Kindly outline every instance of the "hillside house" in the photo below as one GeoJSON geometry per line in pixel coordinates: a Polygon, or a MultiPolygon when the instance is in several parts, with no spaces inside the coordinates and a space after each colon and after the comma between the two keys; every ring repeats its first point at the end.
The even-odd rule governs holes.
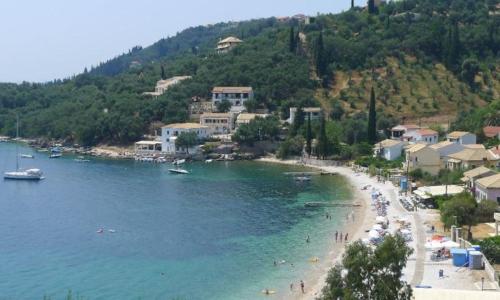
{"type": "Polygon", "coordinates": [[[401,157],[404,145],[403,141],[399,141],[388,139],[385,140],[379,143],[375,144],[374,149],[374,157],[381,157],[391,161],[397,159],[401,157]]]}
{"type": "Polygon", "coordinates": [[[210,134],[228,134],[234,130],[234,119],[233,114],[229,113],[205,113],[200,116],[200,125],[210,128],[210,134]]]}
{"type": "Polygon", "coordinates": [[[494,201],[500,204],[500,174],[496,174],[491,176],[490,176],[479,179],[476,183],[475,197],[478,202],[485,200],[489,200],[494,201]]]}
{"type": "MultiPolygon", "coordinates": [[[[304,119],[306,122],[310,116],[311,120],[311,121],[318,120],[320,119],[321,115],[322,109],[318,107],[306,107],[301,109],[304,113],[304,119]]],[[[298,109],[297,107],[290,107],[290,115],[288,120],[286,121],[290,124],[293,124],[295,120],[298,109]]]]}
{"type": "Polygon", "coordinates": [[[154,92],[146,92],[142,94],[151,96],[156,97],[163,95],[169,88],[180,83],[180,82],[193,78],[190,76],[177,76],[163,80],[161,80],[157,81],[156,85],[155,90],[154,92]]]}
{"type": "Polygon", "coordinates": [[[214,108],[219,103],[225,100],[229,101],[232,105],[231,112],[241,112],[245,110],[244,104],[245,102],[254,98],[254,93],[252,87],[214,87],[212,91],[212,101],[214,108]]]}
{"type": "Polygon", "coordinates": [[[223,54],[227,53],[237,46],[243,42],[243,41],[235,37],[231,36],[219,41],[217,45],[216,52],[219,54],[223,54]]]}
{"type": "Polygon", "coordinates": [[[450,133],[447,135],[447,140],[451,142],[460,144],[464,145],[471,144],[476,144],[477,139],[475,134],[469,132],[459,131],[455,131],[450,133]]]}
{"type": "Polygon", "coordinates": [[[417,132],[416,131],[420,129],[420,127],[416,125],[410,124],[406,125],[400,125],[396,126],[391,129],[391,139],[397,140],[408,141],[412,139],[413,138],[413,134],[417,132]]]}
{"type": "Polygon", "coordinates": [[[487,126],[483,128],[483,132],[486,137],[489,138],[496,138],[500,139],[500,126],[487,126]]]}
{"type": "Polygon", "coordinates": [[[246,113],[243,113],[239,114],[236,120],[236,128],[244,124],[248,124],[253,120],[259,117],[261,118],[265,118],[269,115],[268,114],[264,114],[246,113]]]}
{"type": "Polygon", "coordinates": [[[210,131],[208,127],[195,123],[181,123],[177,124],[170,124],[162,127],[161,141],[162,145],[162,153],[172,154],[185,153],[189,151],[189,153],[194,153],[198,151],[198,146],[194,145],[188,149],[183,148],[176,144],[177,138],[183,133],[195,132],[199,140],[209,137],[210,131]]]}
{"type": "Polygon", "coordinates": [[[461,169],[471,169],[476,168],[482,166],[488,166],[495,165],[499,162],[499,157],[489,150],[484,149],[479,147],[469,148],[466,147],[465,149],[459,152],[451,154],[447,156],[447,165],[448,169],[454,170],[461,169]]]}
{"type": "Polygon", "coordinates": [[[412,135],[413,139],[411,141],[419,142],[423,142],[429,144],[436,144],[438,141],[439,134],[435,131],[430,129],[418,129],[420,130],[416,130],[412,135]]]}
{"type": "Polygon", "coordinates": [[[446,166],[447,156],[451,154],[459,152],[465,149],[463,145],[447,141],[443,141],[436,144],[431,145],[430,147],[438,152],[440,156],[442,162],[442,166],[443,168],[446,166]]]}
{"type": "Polygon", "coordinates": [[[440,157],[438,152],[427,145],[423,144],[415,144],[406,150],[406,159],[405,163],[404,168],[408,168],[411,172],[411,170],[421,169],[422,171],[430,173],[432,175],[438,175],[441,166],[440,157]]]}
{"type": "Polygon", "coordinates": [[[496,174],[496,172],[490,169],[483,166],[464,172],[463,176],[460,180],[465,183],[469,190],[471,190],[474,194],[476,181],[482,178],[491,176],[496,174]]]}

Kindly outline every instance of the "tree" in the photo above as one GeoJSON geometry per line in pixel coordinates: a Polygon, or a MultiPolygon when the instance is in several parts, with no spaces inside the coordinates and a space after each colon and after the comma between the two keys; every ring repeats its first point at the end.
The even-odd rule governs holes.
{"type": "Polygon", "coordinates": [[[165,70],[163,65],[161,65],[161,79],[163,80],[167,79],[166,78],[165,70]]]}
{"type": "Polygon", "coordinates": [[[323,34],[321,31],[316,41],[315,50],[315,56],[316,70],[318,77],[322,78],[326,73],[327,67],[328,67],[326,59],[324,44],[323,38],[323,34]]]}
{"type": "Polygon", "coordinates": [[[318,158],[323,159],[329,154],[329,146],[328,139],[326,134],[326,130],[325,119],[323,115],[321,115],[320,120],[320,128],[318,136],[318,140],[317,151],[318,158]]]}
{"type": "Polygon", "coordinates": [[[449,28],[446,42],[445,47],[445,63],[446,67],[454,72],[456,72],[460,60],[461,50],[460,34],[459,29],[457,22],[449,28]]]}
{"type": "Polygon", "coordinates": [[[311,121],[311,117],[309,113],[308,116],[307,126],[306,137],[306,152],[310,158],[310,156],[312,151],[312,134],[311,121]]]}
{"type": "Polygon", "coordinates": [[[462,80],[464,80],[473,90],[476,88],[475,77],[477,73],[478,73],[480,69],[478,61],[475,59],[465,59],[461,67],[461,74],[462,80]]]}
{"type": "Polygon", "coordinates": [[[189,148],[197,144],[198,142],[198,138],[197,133],[193,132],[182,132],[177,138],[176,142],[176,146],[186,149],[186,153],[189,154],[189,148]]]}
{"type": "Polygon", "coordinates": [[[369,109],[368,124],[367,135],[368,133],[368,142],[371,144],[375,144],[377,141],[377,130],[376,126],[377,122],[376,109],[375,94],[374,89],[372,86],[371,92],[369,109]]]}
{"type": "Polygon", "coordinates": [[[293,53],[295,53],[297,48],[297,42],[295,33],[293,25],[290,29],[289,44],[289,51],[293,53]]]}
{"type": "Polygon", "coordinates": [[[402,272],[407,262],[409,256],[413,253],[413,249],[407,246],[403,238],[399,235],[392,236],[390,235],[385,237],[383,242],[374,250],[360,241],[356,241],[348,246],[342,260],[342,266],[338,265],[331,269],[326,280],[326,286],[323,288],[320,300],[354,299],[381,300],[408,300],[412,298],[412,293],[411,286],[405,282],[401,280],[402,272]]]}
{"type": "Polygon", "coordinates": [[[376,12],[375,1],[373,0],[368,0],[368,13],[371,14],[375,14],[376,12]]]}
{"type": "Polygon", "coordinates": [[[303,109],[300,105],[296,110],[292,128],[292,135],[294,135],[298,134],[305,122],[305,114],[303,109]]]}
{"type": "Polygon", "coordinates": [[[445,226],[449,227],[452,225],[462,226],[465,225],[475,225],[474,214],[475,216],[476,203],[473,197],[468,193],[465,192],[454,196],[447,201],[445,201],[440,209],[441,211],[441,219],[445,226]]]}
{"type": "Polygon", "coordinates": [[[248,123],[240,125],[237,130],[233,136],[233,140],[242,144],[249,145],[253,145],[257,141],[267,140],[271,141],[276,139],[280,132],[280,123],[277,117],[272,117],[262,118],[258,117],[248,123]]]}
{"type": "Polygon", "coordinates": [[[228,100],[222,100],[216,104],[217,110],[219,112],[224,113],[229,112],[232,106],[231,102],[228,100]]]}
{"type": "Polygon", "coordinates": [[[354,0],[351,0],[351,8],[352,10],[355,6],[354,0]]]}

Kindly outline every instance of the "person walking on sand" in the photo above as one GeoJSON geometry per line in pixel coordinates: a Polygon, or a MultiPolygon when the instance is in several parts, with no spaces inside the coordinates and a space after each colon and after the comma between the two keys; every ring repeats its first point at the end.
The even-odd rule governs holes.
{"type": "Polygon", "coordinates": [[[341,231],[340,236],[340,241],[342,244],[343,239],[343,235],[341,231]]]}
{"type": "Polygon", "coordinates": [[[345,236],[345,242],[349,241],[348,240],[348,233],[346,233],[345,236]]]}
{"type": "Polygon", "coordinates": [[[304,295],[305,292],[305,288],[304,290],[305,287],[304,282],[301,280],[300,282],[301,290],[304,295]]]}
{"type": "Polygon", "coordinates": [[[290,285],[290,291],[293,291],[294,283],[293,285],[293,281],[290,285]]]}
{"type": "Polygon", "coordinates": [[[336,231],[335,234],[335,241],[337,244],[338,238],[338,231],[336,231]]]}

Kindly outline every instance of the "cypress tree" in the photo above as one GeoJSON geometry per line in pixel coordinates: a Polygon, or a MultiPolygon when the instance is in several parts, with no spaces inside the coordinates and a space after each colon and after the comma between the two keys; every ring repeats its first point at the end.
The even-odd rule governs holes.
{"type": "Polygon", "coordinates": [[[295,52],[296,48],[296,44],[294,28],[293,25],[290,29],[289,44],[289,51],[293,53],[295,52]]]}
{"type": "Polygon", "coordinates": [[[164,80],[166,79],[165,70],[163,65],[161,65],[161,79],[164,80]]]}
{"type": "Polygon", "coordinates": [[[310,158],[310,156],[312,151],[312,136],[311,121],[311,117],[309,113],[308,116],[307,126],[306,139],[306,152],[310,158]]]}
{"type": "Polygon", "coordinates": [[[323,35],[321,31],[320,34],[316,42],[316,46],[315,51],[316,51],[315,55],[316,69],[318,77],[323,77],[323,75],[325,75],[327,67],[324,46],[323,35]]]}
{"type": "Polygon", "coordinates": [[[320,128],[318,138],[317,150],[318,158],[323,159],[328,155],[328,139],[326,134],[326,130],[325,119],[323,115],[321,115],[320,122],[320,128]]]}
{"type": "Polygon", "coordinates": [[[354,2],[354,0],[351,0],[351,9],[353,9],[355,5],[354,2]]]}
{"type": "Polygon", "coordinates": [[[457,67],[459,63],[461,50],[460,35],[458,25],[455,23],[453,27],[449,27],[448,33],[444,47],[445,64],[448,69],[453,71],[457,71],[457,67]]]}
{"type": "Polygon", "coordinates": [[[375,5],[374,0],[368,0],[368,10],[369,14],[374,14],[375,12],[375,5]]]}
{"type": "Polygon", "coordinates": [[[376,111],[375,94],[374,89],[372,86],[371,93],[368,121],[368,128],[367,132],[368,142],[371,144],[375,144],[377,140],[376,119],[376,111]]]}
{"type": "Polygon", "coordinates": [[[303,109],[301,106],[299,106],[296,111],[292,130],[293,129],[292,133],[295,135],[299,132],[300,128],[304,125],[305,119],[305,117],[303,109]]]}

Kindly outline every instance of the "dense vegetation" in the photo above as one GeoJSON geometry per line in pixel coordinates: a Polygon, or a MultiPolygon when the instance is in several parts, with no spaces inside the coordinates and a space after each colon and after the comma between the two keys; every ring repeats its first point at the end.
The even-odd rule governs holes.
{"type": "MultiPolygon", "coordinates": [[[[208,98],[213,85],[253,86],[257,98],[248,108],[267,108],[285,118],[290,106],[321,105],[326,112],[324,124],[313,124],[312,132],[324,156],[335,155],[348,158],[367,149],[358,145],[373,139],[373,126],[369,127],[367,111],[372,86],[376,96],[377,130],[386,130],[402,117],[412,118],[444,114],[453,115],[458,111],[466,112],[473,107],[481,107],[499,98],[498,58],[500,42],[498,0],[408,0],[389,3],[369,12],[358,7],[337,15],[318,15],[310,25],[299,24],[297,20],[279,22],[274,18],[191,28],[146,48],[136,47],[126,54],[117,57],[73,78],[41,84],[0,84],[0,134],[14,135],[15,112],[21,115],[21,131],[23,136],[57,138],[88,145],[106,142],[124,144],[133,142],[152,129],[152,124],[187,121],[188,106],[193,96],[208,98]],[[162,65],[164,76],[189,75],[194,77],[171,89],[156,101],[141,94],[153,90],[156,81],[162,77],[162,65]],[[215,55],[214,48],[217,40],[233,34],[244,40],[243,44],[226,55],[215,55]]],[[[286,140],[293,146],[301,136],[307,140],[305,126],[286,140]]]]}

